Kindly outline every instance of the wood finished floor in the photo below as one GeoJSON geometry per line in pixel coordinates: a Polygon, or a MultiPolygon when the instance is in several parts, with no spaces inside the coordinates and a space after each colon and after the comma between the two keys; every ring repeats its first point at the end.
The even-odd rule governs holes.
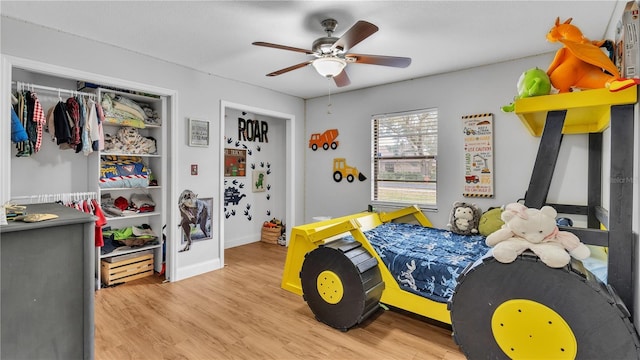
{"type": "Polygon", "coordinates": [[[227,249],[225,253],[226,265],[223,269],[173,283],[160,283],[156,276],[98,291],[95,298],[95,360],[132,359],[381,359],[415,360],[434,359],[461,360],[465,358],[452,339],[450,330],[430,324],[426,319],[397,311],[381,311],[372,319],[346,332],[341,332],[316,321],[302,298],[280,288],[280,282],[286,254],[285,247],[257,242],[248,245],[227,249]]]}

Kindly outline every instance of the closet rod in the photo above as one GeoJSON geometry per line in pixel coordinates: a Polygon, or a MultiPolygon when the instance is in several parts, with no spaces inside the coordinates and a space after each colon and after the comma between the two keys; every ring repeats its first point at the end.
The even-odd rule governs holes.
{"type": "Polygon", "coordinates": [[[54,92],[63,93],[67,93],[73,95],[79,95],[92,97],[96,97],[96,94],[92,93],[82,92],[78,91],[52,87],[34,84],[12,81],[12,85],[16,85],[16,87],[24,87],[28,89],[35,89],[54,92]]]}
{"type": "Polygon", "coordinates": [[[15,196],[11,197],[11,202],[19,204],[28,204],[47,203],[60,201],[63,202],[76,201],[96,199],[98,198],[97,192],[72,192],[70,193],[42,194],[21,196],[15,196]]]}

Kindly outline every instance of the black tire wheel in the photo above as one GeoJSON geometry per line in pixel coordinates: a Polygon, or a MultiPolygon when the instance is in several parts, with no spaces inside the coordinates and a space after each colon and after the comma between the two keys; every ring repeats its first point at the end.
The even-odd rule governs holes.
{"type": "Polygon", "coordinates": [[[330,147],[331,147],[332,150],[335,150],[337,147],[338,146],[336,142],[332,142],[330,147]]]}
{"type": "Polygon", "coordinates": [[[324,143],[323,145],[323,149],[326,150],[330,149],[329,148],[329,144],[328,143],[324,143]]]}
{"type": "Polygon", "coordinates": [[[313,151],[316,151],[318,148],[317,144],[312,144],[311,148],[312,148],[313,151]]]}
{"type": "Polygon", "coordinates": [[[339,171],[335,171],[333,175],[334,181],[339,182],[342,180],[342,173],[339,171]]]}
{"type": "Polygon", "coordinates": [[[377,260],[357,241],[338,240],[322,246],[308,253],[305,257],[300,275],[304,299],[312,311],[316,319],[334,328],[344,331],[360,323],[379,309],[379,301],[384,288],[377,260]]]}
{"type": "Polygon", "coordinates": [[[468,359],[640,359],[640,343],[638,336],[629,318],[630,314],[613,289],[601,282],[577,261],[560,269],[550,268],[543,263],[532,253],[526,252],[510,264],[498,263],[490,254],[478,261],[461,275],[449,306],[451,315],[454,339],[468,359]]]}
{"type": "Polygon", "coordinates": [[[354,180],[354,176],[352,174],[348,174],[346,178],[349,183],[353,182],[354,180]]]}

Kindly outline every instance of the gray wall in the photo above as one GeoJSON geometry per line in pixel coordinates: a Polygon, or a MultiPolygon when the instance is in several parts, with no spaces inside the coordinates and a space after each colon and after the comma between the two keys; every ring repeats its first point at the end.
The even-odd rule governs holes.
{"type": "MultiPolygon", "coordinates": [[[[475,203],[483,209],[503,205],[523,197],[528,185],[538,146],[539,139],[529,134],[515,114],[500,112],[500,106],[510,103],[516,92],[516,81],[523,71],[536,66],[545,69],[551,61],[553,53],[539,56],[361,90],[331,96],[331,115],[327,114],[328,97],[317,98],[307,101],[306,140],[312,133],[331,128],[338,128],[340,145],[335,151],[314,151],[306,148],[306,198],[305,219],[309,221],[316,216],[338,216],[365,210],[370,202],[371,174],[371,115],[437,107],[439,112],[438,165],[438,211],[426,213],[436,227],[445,227],[454,201],[466,200],[475,203]],[[495,198],[463,198],[464,160],[462,126],[462,115],[494,113],[494,162],[495,198]],[[331,180],[331,158],[345,156],[349,164],[356,167],[369,178],[364,182],[338,183],[331,180]]],[[[586,175],[587,135],[565,136],[549,196],[554,202],[586,204],[586,175]]]]}
{"type": "MultiPolygon", "coordinates": [[[[200,194],[211,194],[215,197],[220,186],[219,181],[219,143],[224,138],[220,131],[220,100],[293,115],[300,124],[296,126],[296,138],[303,139],[304,101],[298,98],[199,72],[164,61],[60,32],[50,30],[40,26],[2,17],[1,28],[1,54],[80,71],[177,91],[176,133],[171,134],[177,148],[177,158],[170,160],[177,175],[176,192],[169,197],[169,206],[176,207],[179,193],[184,189],[190,189],[200,194]],[[211,145],[207,148],[187,147],[187,118],[193,118],[211,121],[211,145]],[[199,176],[190,176],[190,164],[199,164],[199,176]]],[[[216,234],[218,212],[216,207],[214,217],[214,240],[198,242],[192,250],[177,254],[177,280],[222,266],[219,242],[222,234],[216,234]]],[[[28,187],[39,189],[38,193],[49,193],[36,176],[24,179],[24,184],[28,187]]],[[[295,183],[303,183],[303,157],[299,156],[294,165],[295,183]]],[[[298,213],[297,218],[302,219],[304,195],[300,186],[295,194],[295,203],[298,213]]],[[[9,159],[3,157],[1,181],[6,184],[10,180],[9,159]]],[[[173,225],[167,227],[171,238],[178,238],[177,217],[173,225]]],[[[6,136],[1,139],[2,154],[9,154],[10,144],[6,136]]],[[[296,143],[300,152],[303,143],[296,143]]],[[[9,86],[3,78],[2,86],[9,86]]],[[[78,189],[74,191],[90,191],[90,189],[78,189]]],[[[214,198],[214,204],[218,204],[220,199],[214,198]]]]}

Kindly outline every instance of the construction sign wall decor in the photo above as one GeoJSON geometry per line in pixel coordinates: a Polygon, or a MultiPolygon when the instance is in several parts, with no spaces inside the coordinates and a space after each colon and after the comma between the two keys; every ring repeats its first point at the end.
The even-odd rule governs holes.
{"type": "Polygon", "coordinates": [[[465,178],[463,196],[468,197],[494,197],[493,158],[493,113],[482,114],[472,115],[462,117],[463,121],[465,168],[464,176],[465,178]]]}

